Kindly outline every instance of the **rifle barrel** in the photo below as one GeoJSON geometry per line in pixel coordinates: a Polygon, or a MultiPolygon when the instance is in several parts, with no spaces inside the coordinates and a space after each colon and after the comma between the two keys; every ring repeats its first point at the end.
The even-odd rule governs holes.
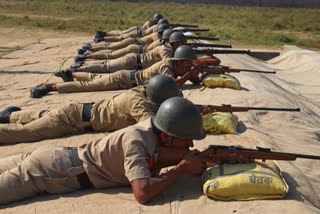
{"type": "Polygon", "coordinates": [[[202,50],[196,49],[194,50],[195,54],[250,54],[250,50],[220,50],[216,49],[202,50]]]}
{"type": "Polygon", "coordinates": [[[265,71],[255,70],[241,69],[236,69],[244,72],[252,72],[265,73],[276,74],[276,71],[265,71]]]}
{"type": "Polygon", "coordinates": [[[206,32],[210,30],[208,29],[203,29],[192,28],[188,29],[180,29],[182,30],[178,29],[181,31],[186,32],[206,32]]]}
{"type": "Polygon", "coordinates": [[[258,107],[247,107],[249,111],[250,110],[259,110],[274,111],[290,111],[299,112],[301,111],[300,108],[274,108],[258,107]]]}
{"type": "Polygon", "coordinates": [[[253,107],[237,106],[233,106],[229,104],[225,104],[221,105],[195,105],[198,107],[203,107],[201,108],[207,107],[212,108],[217,110],[215,111],[232,112],[242,112],[252,110],[269,111],[286,111],[295,112],[299,112],[301,111],[300,108],[277,108],[259,107],[253,107]]]}
{"type": "Polygon", "coordinates": [[[195,40],[195,39],[202,40],[217,41],[220,39],[218,38],[208,37],[204,37],[190,36],[186,36],[185,35],[186,39],[195,40]]]}
{"type": "Polygon", "coordinates": [[[169,24],[170,26],[175,27],[192,27],[197,28],[200,26],[196,25],[182,24],[169,24]]]}
{"type": "Polygon", "coordinates": [[[186,44],[192,47],[210,47],[225,48],[232,48],[232,47],[231,45],[227,45],[213,44],[197,43],[188,43],[186,44]]]}

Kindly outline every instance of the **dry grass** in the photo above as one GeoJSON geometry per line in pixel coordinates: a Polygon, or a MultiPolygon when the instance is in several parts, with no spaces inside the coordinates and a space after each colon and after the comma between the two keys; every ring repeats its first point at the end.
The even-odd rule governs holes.
{"type": "Polygon", "coordinates": [[[94,33],[97,29],[109,30],[116,29],[124,29],[133,26],[142,24],[148,19],[152,17],[154,13],[159,12],[165,16],[170,22],[175,23],[197,24],[204,28],[208,28],[212,31],[209,33],[202,33],[203,36],[213,36],[218,35],[223,43],[255,45],[260,45],[274,47],[278,47],[284,44],[291,44],[309,48],[320,48],[320,23],[315,20],[320,20],[320,9],[293,9],[242,7],[219,6],[202,4],[155,3],[140,3],[91,1],[61,0],[32,0],[26,1],[0,0],[0,27],[10,27],[23,26],[29,28],[41,28],[59,30],[94,33]]]}

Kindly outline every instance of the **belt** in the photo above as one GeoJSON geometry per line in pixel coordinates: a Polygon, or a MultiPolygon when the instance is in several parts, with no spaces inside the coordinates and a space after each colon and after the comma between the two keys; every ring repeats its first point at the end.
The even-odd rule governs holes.
{"type": "MultiPolygon", "coordinates": [[[[93,187],[93,185],[90,180],[86,172],[84,172],[82,173],[77,175],[77,179],[79,183],[81,188],[88,188],[93,187]]],[[[71,152],[71,160],[73,164],[75,167],[84,165],[83,164],[83,163],[80,159],[78,153],[78,149],[73,147],[74,148],[70,148],[71,152]]]]}
{"type": "MultiPolygon", "coordinates": [[[[82,121],[86,122],[90,122],[91,116],[91,111],[93,103],[85,103],[84,105],[83,103],[82,119],[82,121]]],[[[88,132],[92,131],[92,128],[90,124],[89,126],[85,127],[84,128],[85,131],[88,132]]]]}
{"type": "Polygon", "coordinates": [[[136,80],[135,76],[135,72],[136,74],[137,70],[132,70],[134,71],[130,71],[130,80],[135,81],[136,80]]]}
{"type": "Polygon", "coordinates": [[[144,46],[140,45],[139,46],[139,53],[143,53],[144,51],[144,46]]]}
{"type": "Polygon", "coordinates": [[[136,55],[137,59],[137,69],[142,69],[141,60],[141,55],[139,54],[136,55]]]}
{"type": "Polygon", "coordinates": [[[84,122],[89,122],[91,118],[91,114],[92,104],[94,103],[86,103],[84,104],[83,104],[82,119],[84,122]]]}
{"type": "Polygon", "coordinates": [[[137,30],[137,35],[141,37],[142,35],[142,30],[143,29],[139,28],[137,30]]]}

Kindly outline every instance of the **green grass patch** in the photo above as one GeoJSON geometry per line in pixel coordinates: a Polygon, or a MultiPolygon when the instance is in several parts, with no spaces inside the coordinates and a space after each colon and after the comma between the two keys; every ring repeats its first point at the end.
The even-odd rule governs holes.
{"type": "Polygon", "coordinates": [[[219,36],[221,40],[219,43],[224,43],[233,42],[251,45],[280,46],[284,44],[291,44],[309,48],[320,48],[320,21],[320,9],[257,8],[253,7],[243,7],[221,6],[202,4],[156,3],[141,3],[92,1],[68,0],[27,0],[23,1],[5,0],[0,0],[0,27],[10,27],[23,26],[29,28],[42,28],[56,30],[62,30],[93,33],[98,29],[104,30],[125,29],[132,26],[142,25],[146,20],[151,19],[154,13],[158,12],[164,15],[171,23],[199,24],[201,28],[210,28],[210,33],[201,33],[198,35],[207,36],[219,36]]]}

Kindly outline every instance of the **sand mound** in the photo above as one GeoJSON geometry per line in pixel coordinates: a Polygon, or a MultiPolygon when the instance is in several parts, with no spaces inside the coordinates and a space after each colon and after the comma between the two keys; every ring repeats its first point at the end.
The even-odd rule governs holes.
{"type": "MultiPolygon", "coordinates": [[[[191,85],[184,86],[184,96],[197,104],[231,104],[239,106],[279,107],[288,108],[301,108],[301,112],[296,113],[288,112],[261,112],[255,111],[236,113],[241,121],[238,129],[239,135],[210,135],[204,140],[195,142],[195,148],[204,149],[211,144],[233,145],[238,144],[251,148],[257,146],[268,147],[276,151],[319,155],[320,145],[320,87],[320,55],[316,52],[288,47],[280,56],[267,62],[256,59],[246,55],[219,55],[223,65],[228,65],[234,68],[269,70],[277,70],[277,75],[259,74],[242,72],[233,75],[240,80],[242,87],[240,91],[220,88],[202,90],[191,85]]],[[[46,195],[0,207],[2,213],[149,213],[153,212],[162,213],[213,213],[217,212],[228,213],[319,213],[320,203],[320,161],[300,160],[292,162],[279,161],[285,178],[289,185],[290,191],[285,200],[273,200],[241,202],[224,202],[211,200],[202,195],[200,178],[195,176],[185,177],[146,206],[137,204],[129,187],[100,190],[85,190],[63,195],[46,195]]],[[[68,67],[73,61],[72,56],[76,55],[76,49],[92,38],[73,38],[71,39],[48,39],[5,56],[0,62],[0,109],[14,105],[27,109],[54,108],[69,102],[90,102],[102,98],[110,97],[120,91],[99,92],[91,93],[58,94],[53,93],[40,99],[32,99],[28,96],[30,88],[43,83],[62,81],[52,75],[55,70],[68,67]]],[[[47,144],[54,144],[74,146],[103,137],[105,133],[90,133],[82,135],[66,137],[32,143],[26,143],[10,146],[1,146],[0,157],[33,150],[39,146],[47,144]]]]}

